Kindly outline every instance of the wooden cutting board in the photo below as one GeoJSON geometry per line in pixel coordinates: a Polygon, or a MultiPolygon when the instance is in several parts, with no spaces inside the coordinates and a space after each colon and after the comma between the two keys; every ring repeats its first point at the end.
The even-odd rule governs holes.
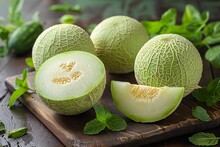
{"type": "MultiPolygon", "coordinates": [[[[107,83],[105,91],[100,101],[100,103],[104,105],[109,108],[111,112],[118,114],[126,120],[128,125],[125,131],[117,132],[112,132],[107,130],[98,135],[90,136],[83,134],[83,129],[86,123],[95,117],[94,109],[92,109],[82,114],[75,116],[68,116],[60,115],[51,110],[46,107],[40,99],[37,94],[25,94],[19,99],[40,121],[66,146],[102,146],[125,145],[136,145],[148,144],[159,141],[178,136],[216,127],[220,124],[220,104],[216,105],[217,106],[207,108],[206,106],[198,102],[190,95],[184,98],[179,106],[175,112],[165,119],[155,123],[145,123],[147,124],[137,123],[132,121],[123,116],[117,109],[112,100],[109,84],[111,79],[125,81],[129,81],[136,84],[133,73],[130,74],[120,75],[107,74],[107,83]],[[207,109],[213,121],[206,122],[202,122],[192,117],[191,110],[198,105],[202,106],[207,109]]],[[[6,85],[11,92],[15,91],[14,90],[14,85],[16,76],[6,78],[6,85]]],[[[34,88],[33,80],[34,76],[34,72],[29,73],[28,83],[34,88]]]]}

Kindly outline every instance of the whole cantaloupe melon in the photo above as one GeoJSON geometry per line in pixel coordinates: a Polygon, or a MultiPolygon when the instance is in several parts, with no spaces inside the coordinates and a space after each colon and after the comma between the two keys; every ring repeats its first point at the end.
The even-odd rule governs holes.
{"type": "Polygon", "coordinates": [[[68,51],[74,50],[78,50],[90,52],[90,53],[95,54],[95,51],[94,46],[87,32],[85,31],[81,28],[75,25],[69,24],[59,24],[51,27],[45,30],[45,31],[41,33],[35,42],[32,52],[32,57],[35,69],[37,70],[42,63],[51,57],[57,54],[68,51]]]}
{"type": "Polygon", "coordinates": [[[127,16],[114,16],[104,20],[95,27],[90,36],[94,44],[97,55],[103,62],[104,63],[107,70],[112,73],[125,73],[132,72],[134,68],[134,64],[135,58],[138,52],[144,44],[148,41],[149,37],[148,34],[143,26],[136,20],[127,16]]]}
{"type": "Polygon", "coordinates": [[[173,34],[162,34],[164,35],[159,35],[153,38],[146,43],[141,49],[137,55],[135,62],[134,73],[135,71],[135,77],[138,83],[145,85],[159,87],[165,86],[176,87],[185,87],[184,97],[198,87],[198,84],[201,78],[202,74],[203,67],[201,57],[198,51],[192,43],[183,37],[179,35],[173,34]]]}

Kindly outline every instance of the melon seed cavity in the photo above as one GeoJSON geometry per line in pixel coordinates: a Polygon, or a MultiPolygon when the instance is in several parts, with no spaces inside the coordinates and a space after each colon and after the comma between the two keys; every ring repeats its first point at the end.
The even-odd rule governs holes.
{"type": "Polygon", "coordinates": [[[69,83],[74,80],[76,80],[83,74],[79,71],[77,71],[71,72],[74,67],[76,63],[75,60],[74,62],[66,63],[64,63],[60,64],[59,68],[62,70],[65,70],[63,71],[68,72],[69,76],[63,77],[57,77],[52,79],[52,82],[58,84],[65,84],[69,83]],[[69,73],[70,72],[72,73],[69,73]]]}
{"type": "Polygon", "coordinates": [[[149,100],[153,100],[154,96],[155,98],[156,96],[159,92],[159,89],[157,88],[142,88],[139,86],[132,86],[131,90],[131,94],[133,95],[136,100],[145,100],[143,101],[149,100]]]}

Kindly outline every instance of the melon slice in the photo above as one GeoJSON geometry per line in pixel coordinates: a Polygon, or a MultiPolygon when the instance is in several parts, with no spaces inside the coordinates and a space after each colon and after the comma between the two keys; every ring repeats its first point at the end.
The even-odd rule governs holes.
{"type": "Polygon", "coordinates": [[[114,102],[121,113],[122,113],[133,121],[146,123],[147,122],[153,122],[158,121],[165,118],[171,114],[179,105],[183,97],[184,89],[184,87],[166,87],[168,86],[160,87],[153,87],[142,85],[131,84],[128,82],[111,81],[111,89],[112,95],[114,102]]]}
{"type": "Polygon", "coordinates": [[[59,54],[47,60],[40,66],[36,73],[35,78],[35,88],[38,94],[41,98],[44,103],[51,109],[61,114],[70,115],[75,115],[83,112],[91,108],[101,97],[104,91],[106,81],[105,70],[104,65],[100,59],[93,54],[81,51],[71,51],[59,54]]]}

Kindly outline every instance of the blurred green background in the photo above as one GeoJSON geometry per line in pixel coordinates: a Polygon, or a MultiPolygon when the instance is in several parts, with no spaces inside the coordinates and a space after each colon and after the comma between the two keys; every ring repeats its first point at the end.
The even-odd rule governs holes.
{"type": "MultiPolygon", "coordinates": [[[[49,11],[49,6],[53,4],[66,3],[74,5],[77,4],[81,5],[82,11],[80,14],[76,14],[78,18],[78,23],[83,27],[87,27],[91,23],[97,23],[106,18],[113,15],[127,15],[135,18],[139,20],[156,20],[160,18],[161,14],[170,8],[176,8],[178,13],[178,20],[180,20],[183,11],[186,4],[192,4],[197,7],[201,11],[209,10],[210,14],[210,21],[216,20],[220,19],[220,14],[219,16],[220,8],[220,0],[193,0],[195,1],[189,0],[24,0],[23,16],[25,20],[29,19],[35,11],[39,11],[40,15],[46,26],[48,26],[54,23],[58,23],[58,19],[50,23],[50,18],[56,16],[60,16],[64,13],[53,12],[49,11]]],[[[0,0],[0,17],[6,17],[7,15],[10,0],[0,0]]]]}

